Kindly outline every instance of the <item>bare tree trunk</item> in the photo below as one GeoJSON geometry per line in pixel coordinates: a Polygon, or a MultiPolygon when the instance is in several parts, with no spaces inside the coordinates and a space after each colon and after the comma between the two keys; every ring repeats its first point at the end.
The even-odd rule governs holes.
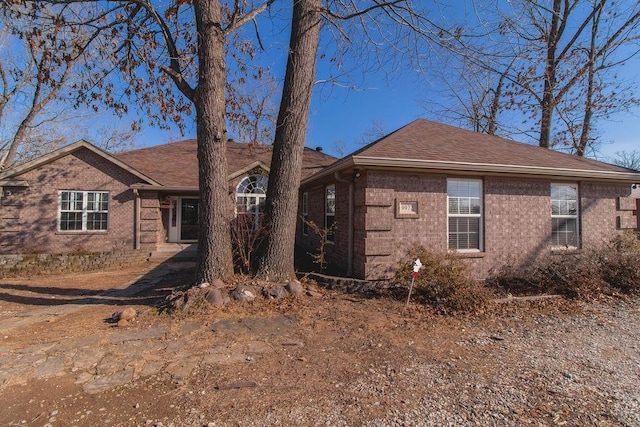
{"type": "Polygon", "coordinates": [[[591,122],[593,114],[595,87],[594,89],[595,71],[596,41],[602,9],[599,9],[593,18],[591,30],[591,37],[589,49],[589,58],[587,74],[587,88],[585,96],[585,108],[581,132],[578,145],[575,149],[575,154],[579,156],[584,156],[587,148],[590,144],[591,122]]]}
{"type": "Polygon", "coordinates": [[[488,124],[486,132],[490,135],[495,135],[497,131],[498,125],[498,115],[502,109],[501,100],[506,79],[511,70],[515,60],[509,64],[509,65],[500,75],[493,94],[493,98],[490,107],[490,114],[488,120],[488,124]]]}
{"type": "Polygon", "coordinates": [[[315,77],[316,61],[321,23],[321,0],[294,0],[293,5],[293,13],[289,53],[281,102],[277,122],[265,209],[269,233],[259,274],[270,279],[289,278],[294,275],[294,249],[297,218],[298,195],[304,145],[311,99],[315,77]]]}
{"type": "Polygon", "coordinates": [[[217,1],[203,0],[193,0],[198,32],[199,75],[198,87],[195,92],[195,102],[197,126],[200,200],[199,205],[199,223],[196,283],[208,282],[216,278],[225,278],[233,275],[233,268],[230,229],[230,202],[228,193],[226,150],[225,101],[226,67],[224,53],[225,37],[220,27],[220,6],[217,1]]]}
{"type": "Polygon", "coordinates": [[[554,0],[553,5],[551,24],[548,35],[546,50],[547,50],[544,80],[544,88],[541,105],[541,117],[539,141],[539,146],[546,148],[550,148],[551,131],[552,119],[555,106],[554,93],[556,82],[556,70],[557,66],[556,59],[556,53],[558,41],[560,33],[559,27],[560,15],[562,0],[554,0]]]}

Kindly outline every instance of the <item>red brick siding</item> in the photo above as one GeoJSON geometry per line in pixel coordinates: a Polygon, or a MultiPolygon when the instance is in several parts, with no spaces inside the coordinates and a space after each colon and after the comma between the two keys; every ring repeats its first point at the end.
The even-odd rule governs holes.
{"type": "MultiPolygon", "coordinates": [[[[372,279],[391,276],[410,245],[420,244],[436,251],[447,251],[447,204],[446,186],[447,176],[431,174],[415,174],[396,172],[367,171],[354,180],[355,189],[354,246],[354,276],[372,279]],[[418,215],[414,218],[397,218],[395,212],[397,200],[418,202],[418,215]]],[[[483,235],[484,249],[481,253],[460,254],[476,277],[485,277],[491,268],[509,262],[524,262],[549,250],[551,230],[550,184],[555,181],[539,179],[480,177],[483,183],[483,235]]],[[[588,182],[579,184],[581,211],[581,239],[583,247],[593,247],[608,241],[619,232],[616,226],[616,215],[621,215],[616,206],[617,197],[628,195],[628,185],[610,185],[588,182]]],[[[348,203],[348,186],[338,183],[336,190],[337,195],[336,220],[339,225],[334,250],[328,252],[329,262],[346,267],[348,255],[343,252],[347,247],[347,231],[339,226],[347,223],[348,203]]],[[[323,224],[324,206],[324,187],[308,189],[310,220],[323,224]]],[[[298,233],[299,243],[311,247],[313,238],[304,238],[298,233]]]]}
{"type": "Polygon", "coordinates": [[[63,253],[83,251],[94,252],[133,248],[134,196],[128,185],[140,180],[135,176],[105,160],[89,150],[83,149],[15,178],[29,182],[29,187],[8,189],[13,193],[0,199],[2,214],[0,221],[0,253],[63,253]],[[109,224],[107,232],[57,232],[58,210],[58,190],[109,191],[109,224]]]}
{"type": "Polygon", "coordinates": [[[618,210],[618,197],[625,197],[629,195],[631,190],[629,185],[622,185],[595,183],[583,183],[580,188],[581,201],[582,237],[582,242],[585,247],[593,247],[608,242],[623,231],[618,225],[618,215],[622,218],[632,218],[634,213],[632,210],[618,210]]]}
{"type": "MultiPolygon", "coordinates": [[[[155,250],[157,243],[164,242],[167,240],[167,231],[163,228],[160,206],[160,201],[158,193],[154,191],[141,191],[139,195],[140,209],[140,223],[139,227],[140,239],[139,238],[140,247],[144,249],[155,250]]],[[[167,213],[170,210],[166,209],[167,213]]]]}
{"type": "Polygon", "coordinates": [[[369,171],[361,177],[367,182],[358,188],[364,200],[364,254],[365,261],[363,277],[374,278],[385,277],[393,274],[399,260],[403,258],[409,246],[420,244],[438,251],[446,250],[447,241],[446,230],[446,177],[439,175],[392,173],[369,171]],[[418,205],[418,216],[414,218],[396,218],[395,212],[397,200],[406,201],[416,201],[418,205]]]}
{"type": "Polygon", "coordinates": [[[483,181],[484,200],[483,205],[484,235],[484,253],[482,258],[468,258],[468,262],[478,276],[484,276],[490,268],[498,264],[508,263],[531,256],[535,257],[547,249],[550,243],[552,224],[551,215],[550,182],[543,180],[529,180],[506,178],[487,177],[483,181]]]}

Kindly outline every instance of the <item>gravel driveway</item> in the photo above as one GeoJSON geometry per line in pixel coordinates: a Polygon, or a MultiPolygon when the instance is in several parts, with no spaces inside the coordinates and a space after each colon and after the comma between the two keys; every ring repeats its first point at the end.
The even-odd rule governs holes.
{"type": "MultiPolygon", "coordinates": [[[[140,305],[141,316],[124,330],[103,321],[115,309],[107,301],[48,320],[37,319],[4,332],[0,349],[0,425],[161,426],[503,426],[540,425],[595,426],[640,426],[640,299],[633,299],[583,303],[555,299],[504,303],[481,315],[453,317],[437,316],[420,307],[388,298],[368,298],[324,289],[321,296],[237,304],[207,313],[170,317],[140,305]]],[[[34,279],[18,290],[36,302],[37,291],[51,295],[50,278],[41,283],[34,279]]],[[[82,279],[71,288],[79,290],[82,279]]]]}

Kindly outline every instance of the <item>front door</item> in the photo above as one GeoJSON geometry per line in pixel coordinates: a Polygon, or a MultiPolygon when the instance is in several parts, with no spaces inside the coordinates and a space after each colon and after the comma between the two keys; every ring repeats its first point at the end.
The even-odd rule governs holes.
{"type": "Polygon", "coordinates": [[[188,199],[182,198],[180,205],[180,233],[179,231],[180,241],[196,241],[198,237],[198,199],[188,199]]]}
{"type": "Polygon", "coordinates": [[[173,243],[180,242],[188,242],[197,241],[198,235],[198,198],[188,198],[178,197],[176,203],[172,204],[169,215],[170,219],[168,234],[168,241],[173,243]]]}

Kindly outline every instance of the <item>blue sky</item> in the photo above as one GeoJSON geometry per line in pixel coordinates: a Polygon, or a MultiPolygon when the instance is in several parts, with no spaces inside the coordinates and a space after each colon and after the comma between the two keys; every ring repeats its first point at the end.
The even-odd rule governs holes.
{"type": "MultiPolygon", "coordinates": [[[[358,82],[355,89],[339,86],[328,87],[318,84],[314,93],[309,121],[306,145],[313,148],[321,145],[326,153],[338,156],[352,152],[362,146],[364,135],[373,123],[381,124],[387,134],[419,117],[447,122],[425,110],[425,103],[443,101],[437,82],[429,87],[429,76],[419,76],[400,67],[396,69],[357,75],[358,82]]],[[[598,125],[599,134],[602,135],[597,158],[603,160],[611,159],[616,151],[640,149],[640,107],[631,112],[613,116],[606,122],[600,121],[598,125]]],[[[282,77],[286,59],[283,53],[289,31],[281,27],[272,30],[268,59],[270,66],[278,78],[282,77]]],[[[136,146],[153,145],[195,136],[194,126],[190,126],[183,137],[178,131],[161,131],[154,129],[145,129],[136,140],[136,146]]],[[[640,82],[640,57],[636,57],[619,70],[624,79],[640,82]]],[[[454,6],[440,11],[444,14],[450,14],[458,17],[468,11],[469,2],[454,2],[454,6]]],[[[318,75],[319,79],[323,78],[327,71],[321,63],[318,75]]]]}
{"type": "MultiPolygon", "coordinates": [[[[362,146],[363,137],[374,122],[381,123],[388,134],[418,118],[437,119],[428,114],[422,106],[433,94],[419,83],[414,76],[399,77],[388,83],[383,76],[371,76],[367,88],[359,90],[343,88],[333,88],[330,96],[324,96],[324,92],[314,94],[308,128],[306,146],[314,148],[320,146],[329,154],[336,156],[354,151],[362,146]]],[[[598,159],[605,160],[617,151],[628,151],[640,148],[640,107],[629,113],[614,115],[609,121],[601,123],[602,142],[598,159]]],[[[140,146],[153,145],[197,136],[191,126],[183,138],[177,131],[165,131],[149,128],[142,132],[136,140],[136,145],[140,146]]],[[[640,68],[636,65],[635,70],[627,71],[631,76],[640,68]]]]}

